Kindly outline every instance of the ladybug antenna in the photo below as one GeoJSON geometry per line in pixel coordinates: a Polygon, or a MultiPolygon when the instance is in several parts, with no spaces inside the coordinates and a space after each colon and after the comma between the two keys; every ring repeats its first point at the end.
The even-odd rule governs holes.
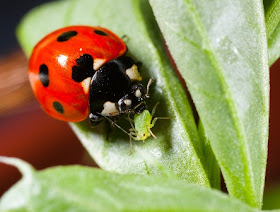
{"type": "Polygon", "coordinates": [[[147,90],[146,95],[145,93],[146,98],[150,98],[149,89],[151,85],[154,81],[154,79],[152,78],[150,78],[148,83],[147,86],[147,90]]]}

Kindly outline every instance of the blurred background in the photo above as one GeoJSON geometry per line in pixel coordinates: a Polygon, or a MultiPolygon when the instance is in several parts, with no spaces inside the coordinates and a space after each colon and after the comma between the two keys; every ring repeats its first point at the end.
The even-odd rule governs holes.
{"type": "MultiPolygon", "coordinates": [[[[70,128],[67,123],[62,122],[49,117],[42,111],[38,103],[34,98],[28,81],[27,68],[27,61],[18,44],[15,35],[15,28],[25,13],[27,13],[31,8],[48,1],[46,0],[29,0],[21,1],[2,1],[0,9],[0,20],[1,24],[0,45],[0,103],[0,155],[18,157],[32,164],[35,168],[40,169],[57,165],[78,164],[94,166],[95,165],[86,152],[70,128]]],[[[271,68],[271,93],[270,124],[269,153],[266,180],[266,190],[268,191],[280,184],[280,156],[279,152],[280,148],[279,136],[278,132],[280,116],[280,100],[278,96],[280,88],[280,59],[271,68]]],[[[16,169],[2,164],[0,164],[0,196],[14,183],[21,177],[16,169]]]]}

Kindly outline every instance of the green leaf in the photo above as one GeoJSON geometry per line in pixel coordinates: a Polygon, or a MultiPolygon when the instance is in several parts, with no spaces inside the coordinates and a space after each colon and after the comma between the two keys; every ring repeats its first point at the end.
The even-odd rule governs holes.
{"type": "MultiPolygon", "coordinates": [[[[18,29],[18,37],[26,53],[30,54],[32,48],[41,37],[55,29],[67,25],[99,25],[107,28],[121,36],[126,35],[128,39],[127,45],[130,53],[136,60],[143,62],[142,73],[145,85],[150,77],[155,77],[155,82],[151,87],[151,99],[148,103],[150,111],[157,102],[161,102],[155,116],[171,116],[173,120],[160,120],[152,130],[158,139],[156,140],[151,137],[144,142],[138,141],[133,141],[133,152],[130,156],[129,137],[116,128],[111,133],[107,126],[101,125],[94,129],[90,128],[87,121],[71,125],[77,135],[85,147],[98,164],[104,169],[121,173],[156,174],[163,174],[177,176],[184,180],[206,186],[211,186],[204,168],[206,162],[201,149],[201,145],[190,105],[183,87],[174,71],[164,48],[160,33],[148,2],[144,0],[83,0],[81,1],[69,1],[57,2],[45,5],[34,10],[26,16],[18,29]]],[[[124,121],[118,123],[125,129],[130,129],[129,125],[124,121]]]]}
{"type": "Polygon", "coordinates": [[[181,74],[186,82],[212,147],[220,166],[230,195],[240,199],[252,206],[261,208],[262,202],[267,152],[269,98],[269,77],[267,57],[267,43],[262,2],[258,0],[239,0],[235,1],[225,0],[200,1],[196,0],[149,0],[156,18],[172,55],[181,74]]]}
{"type": "Polygon", "coordinates": [[[202,121],[199,121],[198,128],[199,136],[201,141],[203,145],[202,147],[203,153],[207,162],[204,167],[205,167],[206,172],[210,181],[212,189],[213,188],[220,189],[220,183],[221,185],[220,178],[220,169],[217,161],[214,154],[209,140],[207,134],[206,136],[205,130],[201,122],[202,121]]]}
{"type": "Polygon", "coordinates": [[[19,168],[28,167],[29,171],[24,173],[23,179],[10,189],[0,200],[0,211],[4,212],[27,211],[38,211],[51,212],[66,211],[85,212],[100,211],[104,212],[109,211],[171,211],[238,211],[249,212],[255,210],[247,206],[247,205],[220,192],[192,184],[188,184],[182,181],[158,176],[128,175],[122,175],[108,172],[92,168],[78,166],[58,167],[36,172],[29,165],[22,161],[14,159],[0,157],[0,161],[6,163],[13,164],[19,168]],[[25,178],[32,179],[28,184],[25,178]]]}
{"type": "Polygon", "coordinates": [[[280,24],[278,24],[278,25],[274,31],[273,33],[268,40],[268,50],[269,66],[271,66],[280,56],[280,24]]]}
{"type": "Polygon", "coordinates": [[[280,0],[265,0],[263,1],[265,12],[265,18],[266,26],[267,38],[269,39],[270,37],[273,33],[278,24],[279,24],[280,20],[280,0]]]}
{"type": "Polygon", "coordinates": [[[268,44],[268,52],[269,66],[271,66],[280,56],[280,23],[279,25],[280,17],[280,0],[264,0],[263,2],[264,6],[266,23],[267,34],[268,44]]]}

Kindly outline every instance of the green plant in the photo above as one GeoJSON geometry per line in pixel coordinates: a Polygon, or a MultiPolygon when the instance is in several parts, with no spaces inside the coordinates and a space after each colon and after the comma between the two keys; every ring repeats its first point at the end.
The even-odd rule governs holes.
{"type": "Polygon", "coordinates": [[[133,141],[133,154],[129,155],[129,137],[116,129],[106,140],[106,127],[101,125],[92,130],[86,121],[70,125],[90,154],[104,171],[77,166],[53,168],[38,172],[25,163],[16,159],[0,158],[2,162],[17,166],[23,173],[23,179],[5,194],[0,203],[0,211],[44,211],[95,211],[255,211],[262,208],[263,193],[267,152],[269,101],[269,73],[268,68],[280,55],[280,24],[280,0],[264,1],[265,11],[261,0],[240,0],[236,1],[224,0],[201,1],[193,0],[113,0],[72,0],[55,2],[36,8],[24,18],[17,31],[19,41],[28,56],[36,42],[46,34],[55,29],[68,25],[100,25],[110,29],[119,35],[126,35],[130,38],[127,43],[131,55],[139,61],[143,61],[143,77],[146,81],[152,76],[157,80],[151,88],[151,101],[147,103],[152,106],[157,102],[161,103],[156,113],[162,116],[169,116],[174,118],[154,126],[153,131],[157,136],[157,141],[150,137],[144,142],[133,141]],[[186,82],[199,116],[199,125],[195,123],[194,115],[185,91],[173,67],[164,44],[163,36],[182,77],[186,82]],[[220,182],[219,175],[221,169],[230,196],[218,192],[220,182]],[[17,198],[18,204],[13,204],[17,198]]]}

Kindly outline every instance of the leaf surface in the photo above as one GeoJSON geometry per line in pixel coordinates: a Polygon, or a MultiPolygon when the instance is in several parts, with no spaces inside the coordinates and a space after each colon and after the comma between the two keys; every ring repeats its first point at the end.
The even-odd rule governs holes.
{"type": "Polygon", "coordinates": [[[267,35],[268,40],[273,33],[280,21],[280,0],[263,0],[264,7],[265,13],[266,28],[267,34],[267,35]]]}
{"type": "Polygon", "coordinates": [[[280,0],[263,0],[265,14],[266,24],[267,35],[268,45],[268,51],[269,65],[271,66],[280,56],[280,23],[279,25],[280,19],[280,0]]]}
{"type": "Polygon", "coordinates": [[[269,77],[267,55],[267,43],[262,1],[258,0],[240,0],[236,1],[224,0],[201,1],[197,0],[149,0],[156,18],[170,51],[181,74],[186,82],[205,130],[222,171],[230,195],[240,199],[252,206],[261,208],[262,201],[267,153],[269,98],[269,77]]]}
{"type": "Polygon", "coordinates": [[[278,25],[274,31],[273,33],[268,40],[268,50],[269,66],[271,66],[280,56],[280,24],[278,24],[278,25]]]}
{"type": "Polygon", "coordinates": [[[215,188],[220,190],[221,185],[220,176],[220,168],[213,152],[210,141],[209,141],[208,137],[205,132],[205,130],[201,122],[202,121],[199,121],[198,126],[198,131],[200,139],[203,145],[202,146],[203,154],[205,157],[205,159],[207,162],[205,166],[205,169],[211,184],[211,188],[215,188]]]}
{"type": "Polygon", "coordinates": [[[49,212],[66,211],[85,212],[100,211],[104,212],[109,211],[192,211],[225,211],[234,212],[238,211],[247,212],[256,211],[247,205],[220,192],[192,184],[188,184],[182,181],[158,176],[128,175],[122,175],[105,171],[98,169],[78,166],[74,166],[50,168],[42,171],[36,171],[28,164],[18,159],[0,157],[0,161],[6,163],[14,165],[21,169],[29,169],[23,172],[23,178],[4,195],[0,200],[0,211],[5,212],[10,212],[23,211],[27,212],[40,211],[49,212]]]}

